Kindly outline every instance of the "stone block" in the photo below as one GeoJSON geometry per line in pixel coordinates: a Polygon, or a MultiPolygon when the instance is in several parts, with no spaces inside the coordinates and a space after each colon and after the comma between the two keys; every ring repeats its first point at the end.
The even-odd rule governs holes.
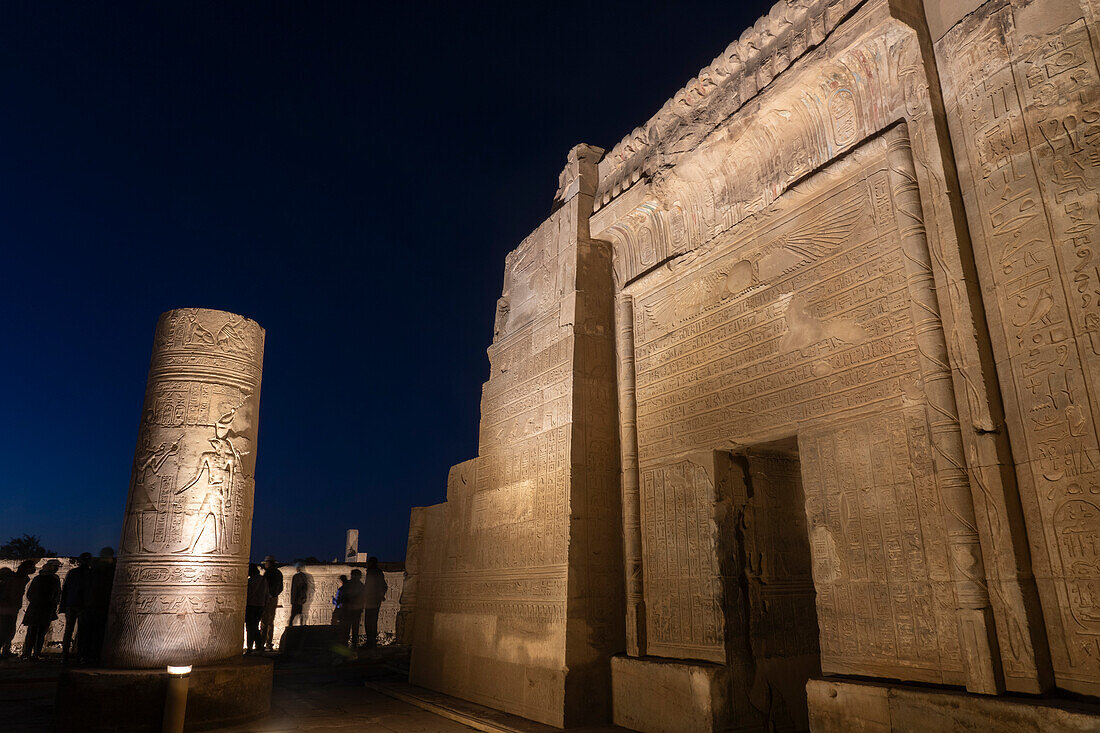
{"type": "Polygon", "coordinates": [[[1021,698],[984,696],[955,691],[918,688],[907,686],[814,678],[807,685],[811,730],[815,733],[874,733],[894,731],[908,733],[948,733],[956,731],[1100,731],[1100,707],[1074,703],[1059,703],[1021,698]]]}
{"type": "Polygon", "coordinates": [[[730,721],[729,692],[730,679],[728,668],[718,665],[616,656],[611,660],[614,719],[616,725],[645,733],[693,733],[723,730],[730,721]]]}

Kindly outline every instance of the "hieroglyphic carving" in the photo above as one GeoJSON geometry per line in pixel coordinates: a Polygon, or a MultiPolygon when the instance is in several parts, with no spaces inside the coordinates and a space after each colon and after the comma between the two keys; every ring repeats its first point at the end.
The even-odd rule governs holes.
{"type": "MultiPolygon", "coordinates": [[[[835,668],[874,670],[871,674],[957,683],[988,691],[996,690],[995,641],[990,649],[989,600],[983,595],[981,559],[946,358],[945,340],[933,293],[927,245],[922,238],[920,205],[896,200],[913,192],[912,163],[901,180],[889,160],[905,133],[896,130],[868,143],[792,190],[771,209],[760,225],[749,224],[703,251],[637,281],[628,288],[637,303],[634,316],[639,455],[643,472],[681,451],[748,442],[752,436],[798,429],[869,404],[883,411],[905,408],[909,417],[900,439],[926,447],[928,467],[919,489],[939,525],[925,540],[907,538],[897,522],[884,520],[877,494],[899,478],[880,480],[869,473],[862,482],[871,497],[846,509],[852,517],[861,514],[869,532],[858,534],[837,567],[841,573],[856,572],[846,564],[888,555],[888,544],[917,547],[925,565],[943,568],[934,592],[937,626],[922,640],[935,658],[921,661],[910,638],[901,652],[886,642],[895,620],[873,609],[890,595],[864,572],[867,584],[848,589],[848,605],[833,614],[851,627],[857,619],[884,641],[877,647],[847,648],[833,662],[835,668]],[[697,282],[721,282],[740,261],[748,264],[744,287],[721,287],[689,311],[665,309],[661,301],[697,282]],[[960,633],[967,639],[965,656],[960,647],[960,633]]],[[[651,592],[646,572],[647,613],[655,613],[656,594],[651,592]]],[[[829,543],[818,543],[813,552],[829,563],[829,543]]],[[[932,583],[928,573],[919,582],[932,583]]]]}
{"type": "MultiPolygon", "coordinates": [[[[631,288],[638,303],[634,317],[638,407],[639,452],[642,465],[668,454],[807,419],[894,396],[919,393],[920,378],[902,253],[899,248],[896,220],[876,211],[872,194],[887,177],[883,142],[877,141],[858,157],[879,159],[847,177],[833,175],[805,189],[796,206],[776,207],[761,230],[732,233],[727,242],[706,258],[690,259],[661,276],[642,279],[631,288]],[[707,307],[685,321],[678,316],[661,320],[662,302],[693,280],[705,280],[739,262],[750,262],[754,272],[769,274],[734,292],[725,286],[707,307]],[[838,229],[831,213],[844,210],[847,223],[838,229]],[[828,232],[814,241],[812,226],[817,221],[828,232]]],[[[855,164],[839,170],[857,171],[855,164]]]]}
{"type": "Polygon", "coordinates": [[[647,650],[652,655],[725,662],[723,587],[719,572],[716,538],[714,465],[706,466],[686,459],[644,470],[641,475],[641,518],[647,650]]]}
{"type": "Polygon", "coordinates": [[[482,393],[478,457],[453,467],[448,479],[447,504],[423,510],[422,554],[416,582],[411,677],[416,683],[552,724],[606,718],[600,707],[610,705],[609,655],[621,648],[623,621],[620,522],[611,256],[607,245],[586,240],[599,149],[581,145],[570,153],[551,216],[509,255],[490,357],[491,373],[482,393]],[[573,679],[574,694],[567,694],[566,675],[573,679]]]}
{"type": "MultiPolygon", "coordinates": [[[[616,278],[622,285],[651,268],[650,249],[656,262],[705,246],[741,222],[767,216],[767,210],[790,186],[892,121],[889,110],[898,105],[899,49],[905,48],[910,34],[901,25],[883,24],[879,30],[825,58],[816,58],[813,68],[799,70],[799,76],[778,79],[768,95],[766,106],[752,114],[738,114],[727,120],[717,117],[697,121],[699,139],[693,147],[678,139],[675,152],[653,157],[662,165],[621,199],[613,202],[593,216],[593,232],[623,244],[616,248],[616,278]],[[643,230],[647,240],[643,248],[641,238],[643,230]]],[[[613,185],[613,172],[602,185],[613,185]]],[[[882,3],[867,12],[880,12],[882,3]]]]}
{"type": "Polygon", "coordinates": [[[934,277],[910,143],[903,127],[886,132],[891,182],[905,267],[924,391],[928,407],[930,435],[939,494],[944,510],[952,577],[955,584],[956,612],[967,675],[967,690],[993,695],[1005,690],[973,498],[968,475],[945,337],[935,290],[934,277]]]}
{"type": "Polygon", "coordinates": [[[1095,22],[1090,5],[1023,1],[990,3],[947,34],[936,50],[945,63],[952,136],[955,140],[979,269],[989,292],[986,301],[1014,453],[1056,680],[1061,687],[1092,694],[1100,692],[1100,632],[1079,620],[1076,608],[1100,590],[1100,566],[1077,553],[1080,538],[1100,533],[1100,516],[1081,505],[1100,492],[1100,448],[1095,431],[1100,408],[1100,352],[1095,348],[1100,330],[1100,274],[1094,242],[1098,223],[1097,192],[1100,188],[1100,77],[1097,70],[1095,22]]]}
{"type": "Polygon", "coordinates": [[[618,383],[621,465],[621,495],[626,606],[626,637],[628,653],[632,656],[644,656],[647,650],[641,527],[641,505],[636,422],[635,362],[634,357],[633,300],[629,295],[620,294],[617,301],[616,318],[616,354],[618,362],[618,383]]]}
{"type": "Polygon", "coordinates": [[[924,406],[891,411],[885,415],[800,433],[799,446],[814,567],[822,668],[825,673],[878,675],[958,685],[965,679],[955,614],[955,596],[946,548],[945,510],[937,491],[930,432],[924,406]]]}
{"type": "MultiPolygon", "coordinates": [[[[769,14],[762,17],[671,98],[650,120],[627,136],[608,152],[600,164],[600,183],[596,195],[596,210],[605,205],[659,165],[667,165],[670,156],[661,145],[672,138],[681,152],[694,148],[685,138],[697,144],[712,128],[692,121],[707,118],[700,110],[713,109],[718,118],[728,117],[808,50],[822,41],[858,3],[858,0],[801,0],[776,3],[769,14]]],[[[850,125],[855,106],[844,98],[844,91],[851,98],[851,91],[845,89],[833,95],[834,127],[850,142],[856,139],[850,125]]]]}
{"type": "Polygon", "coordinates": [[[396,642],[409,647],[415,639],[415,630],[416,610],[421,572],[421,560],[424,549],[425,518],[426,510],[420,507],[413,507],[410,513],[410,525],[405,558],[405,577],[399,599],[399,609],[396,616],[395,631],[396,642]]]}
{"type": "Polygon", "coordinates": [[[241,654],[245,582],[244,572],[248,559],[253,500],[257,416],[265,332],[253,321],[225,312],[201,309],[182,309],[163,314],[158,322],[138,444],[135,454],[117,572],[113,590],[105,656],[111,667],[160,667],[172,663],[205,663],[241,654]]]}

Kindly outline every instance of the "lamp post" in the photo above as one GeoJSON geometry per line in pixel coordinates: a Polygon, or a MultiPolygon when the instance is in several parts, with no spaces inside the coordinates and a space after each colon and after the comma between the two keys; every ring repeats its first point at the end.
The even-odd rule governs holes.
{"type": "Polygon", "coordinates": [[[192,669],[192,665],[185,665],[179,666],[167,665],[168,681],[162,729],[163,733],[182,733],[184,729],[186,706],[189,683],[189,675],[192,669]]]}

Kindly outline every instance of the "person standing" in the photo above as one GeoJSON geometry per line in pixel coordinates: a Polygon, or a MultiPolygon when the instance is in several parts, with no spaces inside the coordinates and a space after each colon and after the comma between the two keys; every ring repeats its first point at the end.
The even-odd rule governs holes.
{"type": "Polygon", "coordinates": [[[0,658],[7,658],[11,656],[11,645],[17,629],[17,618],[22,605],[24,591],[36,567],[36,560],[24,560],[13,573],[9,568],[0,569],[0,658]]]}
{"type": "Polygon", "coordinates": [[[261,621],[261,645],[269,651],[273,651],[273,641],[276,610],[278,606],[278,599],[283,589],[283,578],[273,555],[267,555],[264,561],[265,572],[263,576],[267,583],[269,595],[266,603],[261,621]]]}
{"type": "Polygon", "coordinates": [[[112,547],[105,547],[100,550],[99,556],[93,563],[91,569],[89,595],[86,608],[80,618],[81,631],[78,638],[78,650],[82,663],[98,664],[101,656],[105,635],[116,564],[114,553],[112,547]]]}
{"type": "Polygon", "coordinates": [[[47,562],[35,578],[31,581],[26,594],[28,604],[23,616],[23,625],[27,627],[21,658],[36,660],[40,657],[47,633],[53,620],[58,619],[57,610],[61,595],[61,584],[57,574],[61,562],[54,559],[47,562]]]}
{"type": "Polygon", "coordinates": [[[249,563],[248,574],[245,615],[246,631],[246,654],[250,654],[256,651],[262,651],[263,647],[260,626],[261,619],[265,611],[269,597],[268,584],[266,578],[260,574],[259,566],[254,563],[249,563]]]}
{"type": "Polygon", "coordinates": [[[378,618],[381,605],[385,598],[388,587],[383,571],[378,567],[378,561],[376,557],[369,557],[367,565],[366,577],[364,584],[364,621],[365,645],[369,647],[376,647],[378,632],[378,618]]]}
{"type": "Polygon", "coordinates": [[[291,600],[291,611],[287,626],[292,626],[297,618],[300,626],[304,624],[303,614],[305,605],[309,600],[311,581],[309,573],[305,572],[303,562],[299,561],[294,564],[297,571],[292,578],[290,594],[291,600]]]}
{"type": "MultiPolygon", "coordinates": [[[[78,626],[78,620],[88,602],[90,594],[92,555],[86,552],[81,554],[76,567],[69,571],[65,578],[62,588],[61,599],[61,609],[65,616],[65,622],[62,645],[62,663],[68,663],[74,634],[78,626]]],[[[83,629],[79,628],[79,633],[83,633],[83,629]]],[[[78,635],[77,646],[80,643],[78,635]]]]}
{"type": "Polygon", "coordinates": [[[362,572],[357,568],[352,570],[350,578],[342,589],[342,612],[345,628],[341,634],[342,641],[346,644],[348,640],[348,633],[350,632],[352,649],[357,649],[359,642],[359,629],[364,606],[364,587],[361,581],[362,572]]]}
{"type": "MultiPolygon", "coordinates": [[[[337,590],[331,600],[333,607],[331,622],[332,625],[338,628],[343,628],[343,616],[342,609],[343,593],[349,579],[345,574],[338,576],[338,585],[337,590]]],[[[346,632],[342,634],[346,637],[346,632]]]]}

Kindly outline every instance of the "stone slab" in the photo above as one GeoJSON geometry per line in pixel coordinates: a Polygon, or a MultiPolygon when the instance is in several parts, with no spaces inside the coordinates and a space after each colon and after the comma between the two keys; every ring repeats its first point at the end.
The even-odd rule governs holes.
{"type": "MultiPolygon", "coordinates": [[[[114,733],[141,733],[161,730],[168,675],[164,670],[131,670],[87,668],[67,670],[59,679],[56,702],[56,730],[60,733],[92,733],[110,731],[114,733]]],[[[185,731],[199,731],[244,723],[264,718],[270,710],[273,668],[271,659],[241,658],[218,664],[196,667],[189,676],[185,731]]]]}
{"type": "Polygon", "coordinates": [[[810,724],[813,733],[866,733],[889,732],[936,733],[952,731],[1100,731],[1100,707],[1068,703],[1057,704],[1014,697],[992,697],[952,691],[864,682],[812,679],[807,684],[810,724]]]}
{"type": "MultiPolygon", "coordinates": [[[[408,683],[400,679],[365,680],[364,685],[369,689],[447,719],[486,733],[552,733],[559,728],[535,722],[408,683]]],[[[575,733],[612,733],[625,730],[621,727],[605,725],[569,729],[575,733]]]]}
{"type": "Polygon", "coordinates": [[[349,652],[346,645],[346,638],[341,638],[340,629],[332,625],[286,627],[280,638],[279,652],[287,658],[296,661],[306,661],[321,664],[337,664],[345,660],[349,652]]]}
{"type": "Polygon", "coordinates": [[[646,733],[689,733],[701,731],[723,730],[729,718],[730,703],[727,690],[730,682],[728,669],[719,665],[615,656],[611,661],[614,721],[616,725],[646,733]]]}

